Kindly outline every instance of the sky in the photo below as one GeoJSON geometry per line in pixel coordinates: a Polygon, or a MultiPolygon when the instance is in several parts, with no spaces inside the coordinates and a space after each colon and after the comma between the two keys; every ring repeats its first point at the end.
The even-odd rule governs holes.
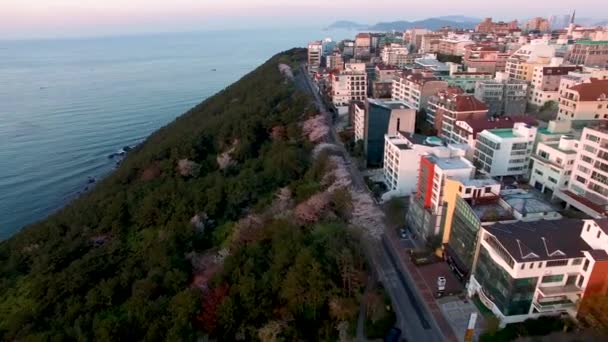
{"type": "MultiPolygon", "coordinates": [[[[467,15],[481,18],[488,16],[506,20],[571,13],[574,3],[560,0],[507,0],[499,1],[477,0],[434,0],[430,2],[421,0],[225,0],[0,0],[0,39],[40,38],[45,37],[67,37],[164,32],[256,27],[283,27],[287,25],[302,27],[324,27],[336,20],[353,20],[365,23],[375,23],[379,21],[412,20],[445,15],[467,15]]],[[[608,13],[598,9],[605,8],[604,0],[577,0],[577,16],[597,18],[608,13]]]]}

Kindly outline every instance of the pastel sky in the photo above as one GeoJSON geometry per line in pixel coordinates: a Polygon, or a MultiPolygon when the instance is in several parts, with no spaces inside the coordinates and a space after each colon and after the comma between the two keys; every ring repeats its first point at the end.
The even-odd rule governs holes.
{"type": "Polygon", "coordinates": [[[276,27],[289,24],[304,27],[319,27],[341,19],[372,23],[379,21],[421,19],[432,16],[457,14],[478,17],[492,16],[501,19],[522,18],[570,13],[575,3],[580,17],[596,17],[607,13],[597,9],[605,7],[605,0],[578,0],[574,2],[558,0],[504,0],[500,1],[482,0],[307,0],[0,0],[0,39],[9,38],[98,35],[150,32],[181,31],[238,27],[276,27]]]}

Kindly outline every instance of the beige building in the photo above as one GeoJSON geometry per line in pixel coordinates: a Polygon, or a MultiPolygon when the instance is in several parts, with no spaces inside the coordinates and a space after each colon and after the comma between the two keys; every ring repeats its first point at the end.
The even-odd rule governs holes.
{"type": "Polygon", "coordinates": [[[463,59],[463,64],[466,68],[466,70],[470,70],[476,72],[485,72],[489,73],[504,72],[506,67],[507,60],[511,54],[509,53],[504,53],[500,52],[499,48],[495,46],[479,44],[470,44],[465,47],[463,59]]]}
{"type": "Polygon", "coordinates": [[[486,18],[484,21],[477,25],[475,31],[477,32],[484,33],[503,34],[507,34],[512,30],[518,29],[518,24],[516,20],[511,22],[493,22],[491,18],[486,18]]]}
{"type": "Polygon", "coordinates": [[[546,32],[550,31],[550,24],[548,20],[544,18],[540,17],[536,17],[531,19],[526,22],[525,29],[527,31],[535,31],[546,32]]]}
{"type": "Polygon", "coordinates": [[[469,40],[447,39],[441,39],[439,43],[439,49],[437,53],[447,55],[464,56],[466,47],[473,44],[473,42],[469,40]]]}
{"type": "Polygon", "coordinates": [[[535,66],[533,70],[533,74],[529,89],[528,98],[528,103],[535,106],[541,106],[550,101],[554,101],[557,103],[559,100],[559,90],[562,77],[567,75],[569,72],[582,70],[581,68],[576,66],[548,67],[544,66],[535,66]]]}
{"type": "Polygon", "coordinates": [[[344,70],[331,76],[331,93],[332,101],[335,106],[346,106],[353,101],[364,101],[367,97],[367,76],[365,63],[346,63],[344,70]]]}
{"type": "Polygon", "coordinates": [[[342,55],[338,52],[334,52],[326,57],[326,68],[330,70],[334,70],[339,71],[343,70],[344,66],[344,63],[342,55]]]}
{"type": "Polygon", "coordinates": [[[393,66],[402,67],[408,63],[411,59],[409,53],[407,47],[397,44],[391,44],[384,47],[381,52],[380,56],[383,64],[393,66]]]}
{"type": "Polygon", "coordinates": [[[391,93],[392,99],[396,101],[402,101],[406,103],[416,110],[420,110],[426,108],[429,97],[439,92],[448,88],[448,82],[440,79],[434,76],[430,73],[416,73],[404,71],[397,73],[393,82],[391,93]]]}
{"type": "Polygon", "coordinates": [[[608,67],[608,40],[602,41],[594,41],[586,40],[576,42],[568,55],[567,60],[571,63],[576,65],[595,66],[602,68],[608,67]]]}
{"type": "Polygon", "coordinates": [[[559,120],[587,120],[608,119],[608,79],[600,80],[595,78],[591,78],[581,83],[570,87],[560,87],[559,108],[557,118],[559,120]]]}
{"type": "Polygon", "coordinates": [[[510,56],[507,61],[505,71],[510,79],[526,81],[532,81],[533,74],[535,66],[556,66],[560,64],[559,59],[554,59],[556,47],[552,45],[538,43],[536,44],[528,44],[523,46],[510,56]]]}
{"type": "Polygon", "coordinates": [[[438,53],[440,46],[440,42],[445,36],[441,33],[432,32],[422,35],[420,47],[418,49],[420,53],[438,53]]]}
{"type": "Polygon", "coordinates": [[[359,58],[363,57],[367,57],[370,55],[371,47],[371,37],[370,33],[360,33],[356,35],[355,40],[355,57],[359,58]]]}

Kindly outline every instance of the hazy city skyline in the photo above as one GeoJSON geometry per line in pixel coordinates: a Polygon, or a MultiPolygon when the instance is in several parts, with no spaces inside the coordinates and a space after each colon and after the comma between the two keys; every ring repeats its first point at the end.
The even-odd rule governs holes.
{"type": "Polygon", "coordinates": [[[600,6],[601,0],[582,0],[574,3],[561,3],[545,0],[533,2],[522,0],[493,3],[491,8],[483,0],[463,0],[459,1],[437,0],[430,6],[426,3],[417,3],[389,0],[371,2],[360,0],[338,0],[329,2],[322,0],[297,1],[286,4],[278,0],[229,0],[218,2],[195,0],[131,0],[126,2],[117,0],[5,0],[0,11],[0,39],[11,39],[45,37],[86,36],[156,32],[255,27],[278,27],[289,24],[301,27],[321,27],[337,20],[352,20],[368,23],[398,20],[414,20],[446,15],[462,15],[481,18],[490,16],[500,20],[521,19],[537,16],[561,15],[570,13],[575,5],[579,17],[601,18],[602,13],[594,10],[600,6]]]}

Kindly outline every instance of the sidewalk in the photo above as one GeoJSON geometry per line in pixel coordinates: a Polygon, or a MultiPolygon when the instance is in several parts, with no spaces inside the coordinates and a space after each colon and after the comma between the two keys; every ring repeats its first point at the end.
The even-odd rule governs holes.
{"type": "Polygon", "coordinates": [[[405,249],[401,248],[399,241],[399,239],[394,230],[388,229],[385,233],[387,240],[390,244],[393,250],[399,257],[399,262],[402,272],[407,273],[417,288],[421,297],[438,326],[447,341],[459,341],[446,318],[444,317],[440,308],[434,296],[434,292],[429,287],[416,266],[411,261],[405,249]]]}

